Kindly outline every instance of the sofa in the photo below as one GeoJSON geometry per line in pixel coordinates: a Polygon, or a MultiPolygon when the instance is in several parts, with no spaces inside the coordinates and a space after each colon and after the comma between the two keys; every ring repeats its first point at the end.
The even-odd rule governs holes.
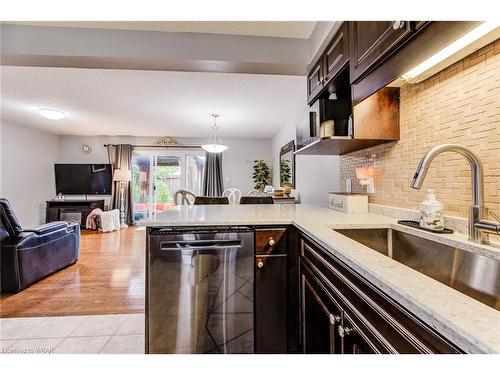
{"type": "Polygon", "coordinates": [[[35,229],[23,230],[8,200],[0,197],[0,269],[1,273],[0,288],[2,293],[16,293],[44,278],[78,261],[80,248],[80,227],[78,223],[59,221],[44,224],[35,229]]]}

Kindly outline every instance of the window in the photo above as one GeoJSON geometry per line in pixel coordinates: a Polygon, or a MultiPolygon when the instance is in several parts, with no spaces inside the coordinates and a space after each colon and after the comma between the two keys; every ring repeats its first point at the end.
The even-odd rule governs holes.
{"type": "Polygon", "coordinates": [[[135,220],[144,219],[155,213],[164,211],[175,206],[174,193],[180,189],[188,190],[197,195],[202,194],[202,183],[205,160],[204,153],[200,150],[164,151],[142,149],[144,150],[134,150],[132,161],[132,189],[135,220]]]}

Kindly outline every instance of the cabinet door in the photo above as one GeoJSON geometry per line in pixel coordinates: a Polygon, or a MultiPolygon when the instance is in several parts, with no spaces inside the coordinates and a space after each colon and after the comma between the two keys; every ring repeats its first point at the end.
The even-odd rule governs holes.
{"type": "Polygon", "coordinates": [[[349,21],[349,44],[351,68],[350,73],[351,83],[356,82],[361,76],[379,63],[404,42],[407,40],[412,33],[412,23],[409,21],[349,21]]]}
{"type": "Polygon", "coordinates": [[[359,327],[355,326],[353,322],[347,314],[343,311],[342,325],[338,327],[338,333],[342,340],[342,354],[375,354],[379,352],[373,344],[369,340],[360,329],[359,327]]]}
{"type": "Polygon", "coordinates": [[[332,299],[322,292],[322,289],[313,275],[307,271],[305,265],[301,270],[302,308],[302,328],[303,350],[306,354],[341,354],[341,338],[337,333],[338,327],[341,321],[341,311],[332,299]]]}
{"type": "Polygon", "coordinates": [[[326,49],[323,56],[324,62],[324,85],[328,84],[329,81],[336,76],[348,60],[348,23],[345,21],[326,49]]]}
{"type": "Polygon", "coordinates": [[[309,104],[314,100],[315,96],[319,94],[323,87],[324,78],[323,75],[323,68],[322,59],[320,59],[313,67],[310,72],[307,78],[307,92],[308,102],[309,104]]]}
{"type": "Polygon", "coordinates": [[[256,256],[255,287],[255,339],[256,353],[272,353],[287,354],[287,254],[280,255],[266,255],[256,256]]]}

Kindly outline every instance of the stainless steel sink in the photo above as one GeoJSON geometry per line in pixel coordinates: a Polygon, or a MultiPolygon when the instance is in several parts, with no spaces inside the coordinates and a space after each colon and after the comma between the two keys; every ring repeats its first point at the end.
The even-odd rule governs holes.
{"type": "Polygon", "coordinates": [[[487,257],[405,233],[394,229],[336,229],[336,231],[356,241],[409,267],[500,311],[500,261],[487,257]]]}

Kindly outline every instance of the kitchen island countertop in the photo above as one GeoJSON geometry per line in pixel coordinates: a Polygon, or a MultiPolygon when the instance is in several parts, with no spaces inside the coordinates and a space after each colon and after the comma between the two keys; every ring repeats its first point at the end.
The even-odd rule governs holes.
{"type": "Polygon", "coordinates": [[[296,205],[246,205],[180,206],[158,214],[148,220],[144,220],[138,224],[150,227],[258,225],[294,225],[344,262],[372,283],[433,328],[467,352],[478,353],[500,353],[500,312],[422,274],[351,239],[333,230],[351,228],[393,228],[411,234],[480,254],[484,256],[500,259],[500,251],[497,247],[474,244],[466,240],[466,236],[458,233],[451,235],[429,233],[397,224],[396,220],[390,217],[370,213],[364,214],[348,214],[332,210],[326,207],[317,205],[298,204],[296,205]]]}

